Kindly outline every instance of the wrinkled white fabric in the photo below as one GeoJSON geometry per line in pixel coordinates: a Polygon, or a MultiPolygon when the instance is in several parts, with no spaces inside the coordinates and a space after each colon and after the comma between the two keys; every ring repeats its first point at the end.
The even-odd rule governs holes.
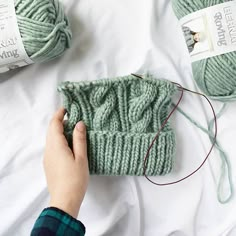
{"type": "MultiPolygon", "coordinates": [[[[192,79],[190,59],[179,24],[172,10],[170,1],[164,0],[79,0],[63,0],[65,8],[69,16],[73,32],[73,41],[72,48],[61,58],[45,64],[37,64],[0,75],[0,235],[21,236],[29,235],[35,221],[42,210],[48,203],[48,196],[42,162],[46,131],[50,117],[61,104],[61,99],[56,89],[59,82],[68,80],[72,81],[89,80],[126,75],[132,73],[152,73],[158,78],[163,78],[175,81],[191,89],[197,89],[192,79]]],[[[151,184],[144,177],[92,177],[89,186],[79,217],[87,229],[87,236],[132,236],[234,236],[236,232],[236,198],[234,197],[228,204],[222,205],[218,202],[216,188],[220,173],[220,158],[217,152],[213,151],[209,160],[201,171],[188,180],[176,185],[165,187],[158,187],[151,184]]],[[[184,176],[197,167],[206,155],[210,147],[209,138],[196,128],[179,113],[175,113],[172,119],[172,123],[176,132],[177,142],[177,150],[174,171],[166,177],[156,177],[152,179],[161,182],[172,181],[184,176]]],[[[235,103],[230,103],[223,117],[218,120],[219,129],[218,139],[228,154],[232,166],[234,186],[236,182],[235,175],[236,171],[235,146],[236,126],[235,119],[236,114],[235,103]]],[[[196,96],[185,93],[181,107],[205,127],[212,116],[208,104],[196,96]]],[[[220,109],[221,104],[214,102],[216,111],[220,109]]]]}

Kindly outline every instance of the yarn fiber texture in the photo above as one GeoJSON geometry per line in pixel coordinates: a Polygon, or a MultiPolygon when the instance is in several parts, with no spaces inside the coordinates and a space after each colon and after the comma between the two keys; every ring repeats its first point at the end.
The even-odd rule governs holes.
{"type": "Polygon", "coordinates": [[[70,47],[72,35],[69,24],[68,20],[64,12],[62,4],[57,0],[14,0],[16,14],[17,16],[17,21],[22,40],[26,51],[28,56],[35,62],[43,62],[51,60],[62,55],[66,49],[70,47]]]}
{"type": "MultiPolygon", "coordinates": [[[[62,93],[64,106],[67,110],[68,120],[65,124],[64,131],[69,143],[72,143],[72,133],[74,128],[78,121],[83,120],[87,127],[89,168],[91,174],[104,175],[143,175],[144,158],[150,145],[161,125],[168,115],[172,99],[171,99],[177,88],[170,81],[155,79],[147,75],[140,79],[131,75],[117,78],[82,82],[64,82],[58,86],[58,91],[62,93]]],[[[163,175],[169,173],[172,168],[176,145],[175,134],[168,121],[149,153],[146,172],[147,175],[163,175]]]]}
{"type": "MultiPolygon", "coordinates": [[[[207,95],[213,99],[218,100],[223,102],[236,100],[236,51],[232,52],[213,57],[195,62],[192,63],[193,73],[194,78],[199,88],[207,95]]],[[[193,12],[212,6],[226,2],[229,0],[172,0],[173,9],[178,19],[180,19],[185,16],[193,12]]]]}

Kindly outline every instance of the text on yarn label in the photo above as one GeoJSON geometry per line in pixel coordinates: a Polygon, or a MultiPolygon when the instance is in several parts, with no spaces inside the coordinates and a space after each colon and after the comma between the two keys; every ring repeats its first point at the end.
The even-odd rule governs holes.
{"type": "Polygon", "coordinates": [[[15,11],[14,0],[0,0],[0,73],[13,69],[34,63],[29,57],[25,51],[24,47],[17,22],[16,13],[15,11]]]}
{"type": "Polygon", "coordinates": [[[180,19],[180,21],[184,35],[191,58],[192,62],[201,60],[235,51],[236,51],[236,0],[233,0],[206,8],[190,14],[180,19]]]}

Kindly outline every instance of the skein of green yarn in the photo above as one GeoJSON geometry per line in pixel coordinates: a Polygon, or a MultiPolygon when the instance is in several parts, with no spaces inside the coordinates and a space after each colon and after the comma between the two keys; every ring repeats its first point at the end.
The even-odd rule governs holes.
{"type": "Polygon", "coordinates": [[[29,57],[35,62],[43,62],[51,60],[63,54],[66,49],[69,48],[72,36],[68,20],[64,12],[62,4],[57,0],[14,0],[16,14],[17,16],[17,21],[20,32],[25,49],[29,57]]]}
{"type": "MultiPolygon", "coordinates": [[[[232,52],[213,57],[195,62],[192,63],[193,72],[194,78],[199,88],[207,95],[213,99],[224,102],[229,101],[236,101],[236,51],[232,52]]],[[[229,1],[230,0],[172,0],[173,9],[178,19],[179,19],[191,13],[202,9],[229,1]]]]}

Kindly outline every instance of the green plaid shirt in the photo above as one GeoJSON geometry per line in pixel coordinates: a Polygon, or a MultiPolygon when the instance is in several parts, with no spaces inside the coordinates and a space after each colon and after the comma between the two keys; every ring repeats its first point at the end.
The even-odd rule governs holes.
{"type": "Polygon", "coordinates": [[[36,221],[33,230],[32,228],[31,236],[55,236],[53,235],[62,236],[84,236],[85,234],[85,228],[83,224],[82,223],[58,208],[51,207],[43,210],[39,217],[36,221]]]}

